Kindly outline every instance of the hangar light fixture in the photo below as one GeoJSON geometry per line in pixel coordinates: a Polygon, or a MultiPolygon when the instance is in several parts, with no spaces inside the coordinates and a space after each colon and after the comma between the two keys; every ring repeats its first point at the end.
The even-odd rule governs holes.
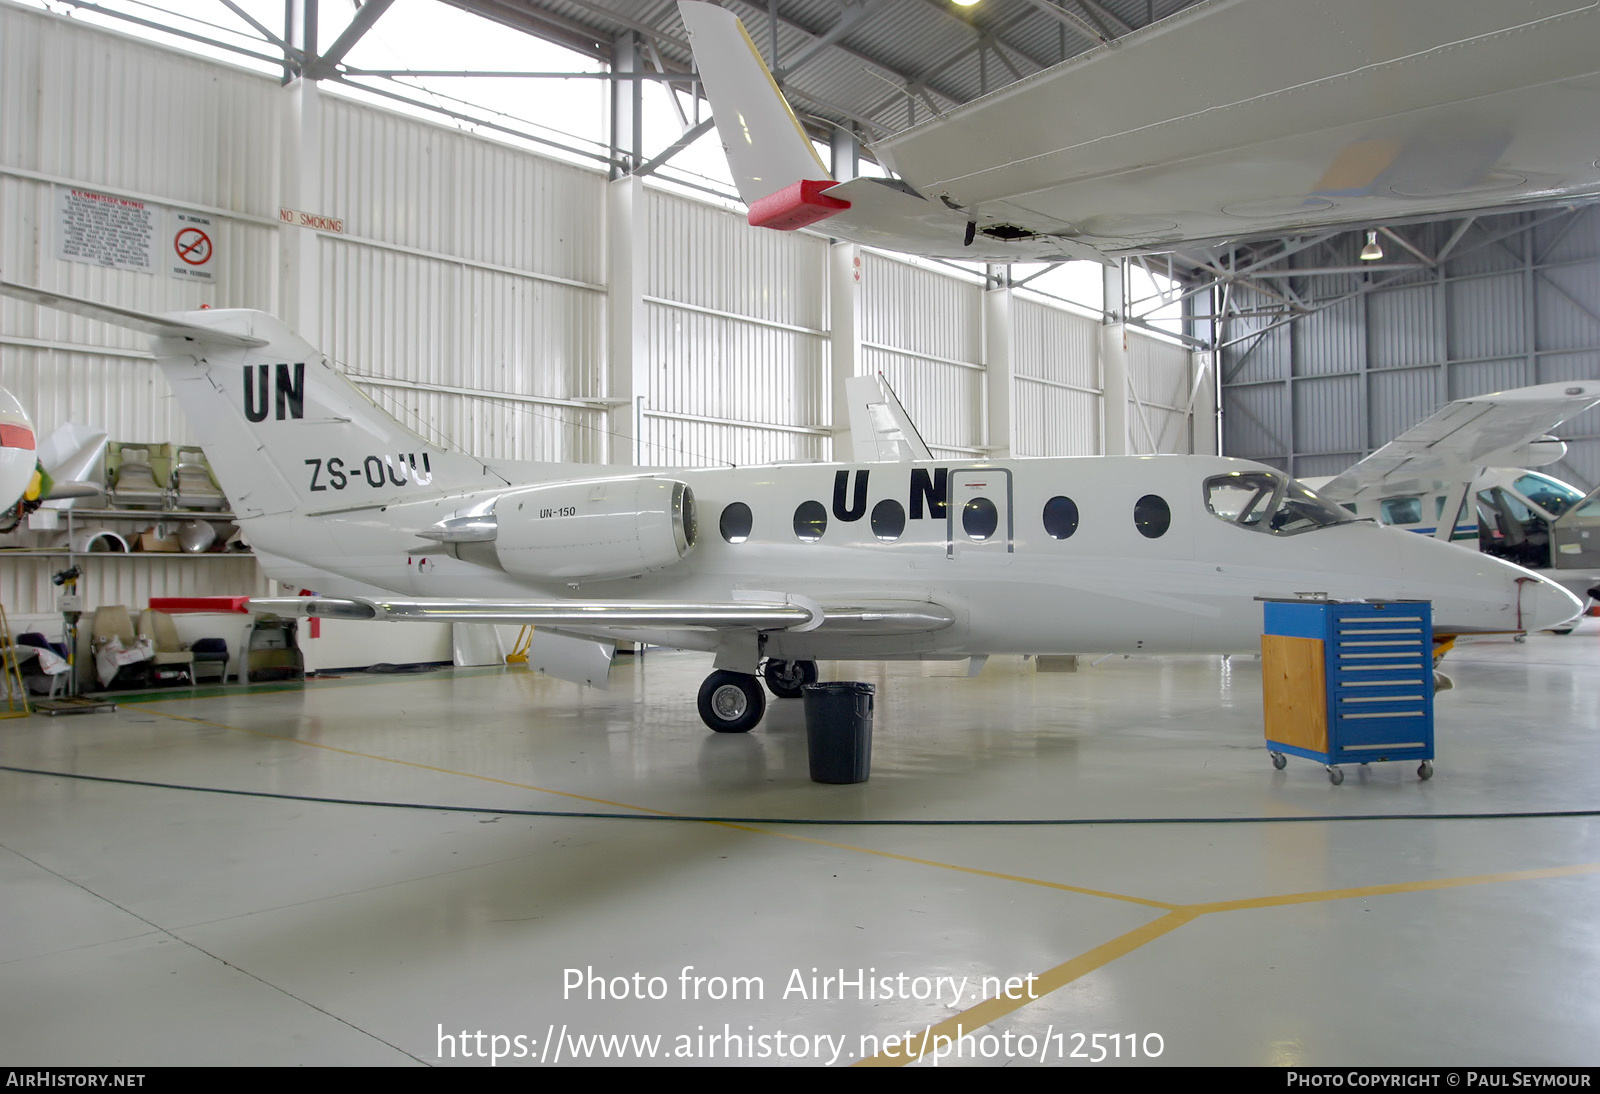
{"type": "Polygon", "coordinates": [[[1377,230],[1367,230],[1366,242],[1361,251],[1359,257],[1361,261],[1375,261],[1380,260],[1384,257],[1384,253],[1377,239],[1377,230]]]}

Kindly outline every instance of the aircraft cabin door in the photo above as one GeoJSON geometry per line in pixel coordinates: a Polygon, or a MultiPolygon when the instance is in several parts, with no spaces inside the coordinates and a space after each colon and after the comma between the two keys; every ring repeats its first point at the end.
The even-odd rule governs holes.
{"type": "Polygon", "coordinates": [[[964,561],[981,561],[1001,565],[1009,564],[1014,554],[1013,487],[1011,470],[1001,468],[970,468],[950,471],[947,494],[947,557],[964,561]]]}
{"type": "Polygon", "coordinates": [[[1551,543],[1551,567],[1558,570],[1600,568],[1600,489],[1596,489],[1554,521],[1550,529],[1551,543]]]}

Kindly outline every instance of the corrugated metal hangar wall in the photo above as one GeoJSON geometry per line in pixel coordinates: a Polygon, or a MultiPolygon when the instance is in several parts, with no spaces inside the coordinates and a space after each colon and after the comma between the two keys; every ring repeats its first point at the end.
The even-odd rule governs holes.
{"type": "MultiPolygon", "coordinates": [[[[491,457],[665,465],[743,464],[847,457],[839,378],[882,370],[937,455],[1088,456],[1118,447],[1103,443],[1102,325],[1045,300],[807,234],[753,231],[732,211],[323,94],[30,10],[0,6],[0,266],[5,278],[145,311],[247,306],[276,312],[344,367],[380,405],[437,442],[491,457]],[[110,269],[59,257],[58,226],[73,189],[127,199],[155,212],[154,270],[110,269]],[[213,279],[171,275],[167,248],[179,213],[209,219],[213,279]]],[[[114,441],[189,443],[193,437],[137,335],[3,300],[0,380],[31,412],[41,436],[68,419],[106,430],[114,441]]],[[[85,568],[84,603],[142,605],[150,596],[271,592],[248,556],[98,556],[85,568]]],[[[1195,359],[1185,348],[1126,331],[1128,452],[1189,451],[1195,359]]],[[[62,558],[9,556],[0,567],[0,595],[14,622],[55,617],[49,577],[62,558]]]]}
{"type": "MultiPolygon", "coordinates": [[[[1224,453],[1263,461],[1301,476],[1333,475],[1453,399],[1527,385],[1600,377],[1600,209],[1585,206],[1500,214],[1396,228],[1409,248],[1386,234],[1381,240],[1390,260],[1385,266],[1355,273],[1362,235],[1347,233],[1250,272],[1255,279],[1268,279],[1267,291],[1235,283],[1230,290],[1220,342],[1224,453]],[[1290,323],[1281,311],[1288,298],[1306,313],[1290,323]]],[[[1589,490],[1600,484],[1600,412],[1591,411],[1564,424],[1557,433],[1569,442],[1568,456],[1545,471],[1589,490]]]]}

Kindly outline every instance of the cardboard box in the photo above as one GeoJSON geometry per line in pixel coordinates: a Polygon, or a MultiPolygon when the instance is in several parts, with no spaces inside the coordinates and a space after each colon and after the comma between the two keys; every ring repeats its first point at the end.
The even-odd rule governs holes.
{"type": "Polygon", "coordinates": [[[160,537],[156,535],[153,527],[140,533],[134,546],[134,550],[146,552],[156,552],[177,553],[181,551],[179,540],[176,534],[160,537]]]}

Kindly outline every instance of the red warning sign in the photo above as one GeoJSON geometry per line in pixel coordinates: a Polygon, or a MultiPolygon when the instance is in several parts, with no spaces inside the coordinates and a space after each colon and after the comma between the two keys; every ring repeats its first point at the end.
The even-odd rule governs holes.
{"type": "Polygon", "coordinates": [[[208,262],[212,254],[212,243],[206,233],[195,227],[187,227],[180,230],[175,237],[175,250],[180,260],[191,266],[200,266],[208,262]]]}

